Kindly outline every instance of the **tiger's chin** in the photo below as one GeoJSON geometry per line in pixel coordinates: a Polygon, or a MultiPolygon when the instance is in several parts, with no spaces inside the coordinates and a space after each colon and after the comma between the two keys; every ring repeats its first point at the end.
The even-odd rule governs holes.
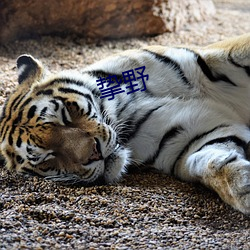
{"type": "Polygon", "coordinates": [[[57,182],[64,185],[77,186],[85,186],[83,187],[97,186],[110,184],[114,184],[121,179],[122,175],[126,173],[126,168],[130,162],[130,151],[127,149],[119,145],[117,145],[114,151],[108,156],[105,159],[101,160],[97,166],[93,167],[93,174],[91,174],[91,178],[86,179],[74,173],[70,173],[58,175],[54,175],[45,177],[45,179],[57,182]]]}
{"type": "Polygon", "coordinates": [[[127,149],[119,145],[118,144],[113,153],[110,154],[104,161],[105,168],[104,173],[104,179],[106,184],[111,184],[117,182],[126,171],[126,166],[128,166],[130,162],[130,151],[127,149]]]}

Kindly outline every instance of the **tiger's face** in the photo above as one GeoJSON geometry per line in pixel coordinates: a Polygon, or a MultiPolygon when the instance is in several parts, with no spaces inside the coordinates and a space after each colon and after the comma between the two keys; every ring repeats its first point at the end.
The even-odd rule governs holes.
{"type": "Polygon", "coordinates": [[[109,183],[116,181],[124,170],[125,166],[128,162],[129,153],[128,150],[119,145],[116,131],[111,126],[105,123],[101,113],[96,99],[91,90],[87,87],[82,79],[78,78],[71,74],[66,76],[51,75],[45,71],[41,63],[30,56],[25,55],[20,57],[17,62],[19,73],[18,79],[19,83],[18,87],[6,102],[1,120],[0,128],[1,134],[1,154],[5,157],[7,168],[21,172],[34,174],[65,183],[87,185],[109,183]]]}

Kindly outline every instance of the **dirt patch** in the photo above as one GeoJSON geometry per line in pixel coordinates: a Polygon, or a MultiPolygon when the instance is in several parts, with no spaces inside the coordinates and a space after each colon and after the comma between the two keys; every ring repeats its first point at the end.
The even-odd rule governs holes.
{"type": "MultiPolygon", "coordinates": [[[[2,169],[0,173],[0,188],[1,192],[0,201],[0,249],[136,249],[165,249],[169,247],[173,249],[191,248],[208,249],[250,249],[250,219],[226,205],[214,193],[199,185],[183,183],[170,177],[161,175],[151,171],[138,171],[124,177],[123,181],[117,185],[85,188],[70,188],[59,186],[53,183],[36,178],[13,175],[2,169]]],[[[217,13],[209,22],[205,22],[186,27],[177,33],[169,33],[151,38],[131,39],[119,41],[98,41],[94,43],[75,37],[58,38],[44,37],[37,40],[31,40],[13,43],[0,47],[0,103],[1,105],[15,85],[17,80],[15,64],[15,60],[20,54],[27,53],[41,59],[53,71],[72,68],[79,69],[99,59],[119,51],[132,48],[136,48],[150,44],[172,45],[181,44],[203,45],[232,36],[250,32],[250,1],[231,0],[231,1],[216,0],[217,13]]]]}

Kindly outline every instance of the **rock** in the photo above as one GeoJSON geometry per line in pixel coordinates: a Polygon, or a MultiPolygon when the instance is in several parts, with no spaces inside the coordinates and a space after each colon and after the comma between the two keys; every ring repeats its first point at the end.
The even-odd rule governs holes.
{"type": "Polygon", "coordinates": [[[19,0],[1,0],[0,5],[0,43],[6,43],[17,39],[32,38],[43,35],[60,35],[75,34],[92,39],[98,39],[132,37],[138,37],[143,35],[150,36],[163,33],[167,31],[174,31],[180,29],[184,24],[196,21],[206,20],[210,16],[215,13],[215,9],[212,0],[184,0],[180,1],[172,0],[139,0],[135,1],[127,0],[97,0],[93,1],[79,0],[43,0],[29,0],[25,1],[19,0]]]}

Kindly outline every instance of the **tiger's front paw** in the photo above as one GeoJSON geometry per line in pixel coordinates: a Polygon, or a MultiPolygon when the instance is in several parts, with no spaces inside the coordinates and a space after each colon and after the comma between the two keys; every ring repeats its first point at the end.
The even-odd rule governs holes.
{"type": "Polygon", "coordinates": [[[250,214],[250,162],[244,159],[238,159],[238,157],[232,155],[224,159],[225,161],[212,162],[208,169],[210,173],[207,177],[207,181],[209,182],[209,186],[213,188],[220,196],[225,202],[231,205],[231,206],[245,214],[250,214]]]}
{"type": "Polygon", "coordinates": [[[105,182],[109,184],[114,183],[120,179],[123,173],[124,174],[126,171],[126,165],[127,167],[130,161],[130,152],[128,149],[124,148],[121,146],[120,146],[116,148],[114,152],[105,159],[105,169],[104,174],[105,182]]]}

